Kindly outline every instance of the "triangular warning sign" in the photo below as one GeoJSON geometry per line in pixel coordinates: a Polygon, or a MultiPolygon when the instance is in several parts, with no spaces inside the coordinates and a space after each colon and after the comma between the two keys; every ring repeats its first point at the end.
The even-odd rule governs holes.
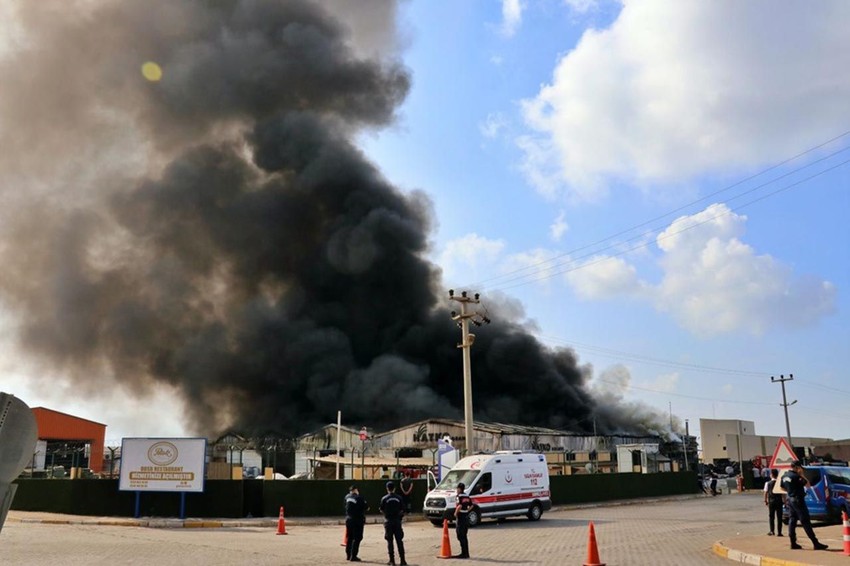
{"type": "Polygon", "coordinates": [[[778,442],[770,462],[769,467],[779,469],[787,469],[791,467],[791,463],[798,459],[791,446],[785,438],[781,437],[778,442]]]}

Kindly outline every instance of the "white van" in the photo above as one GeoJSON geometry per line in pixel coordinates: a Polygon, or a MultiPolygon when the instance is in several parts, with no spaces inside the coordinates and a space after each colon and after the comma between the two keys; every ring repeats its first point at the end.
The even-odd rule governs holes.
{"type": "Polygon", "coordinates": [[[524,515],[533,521],[539,520],[543,512],[551,509],[550,487],[547,463],[543,455],[518,451],[500,451],[493,454],[483,454],[466,457],[457,462],[437,486],[426,495],[424,503],[424,514],[434,525],[441,526],[444,518],[452,520],[456,501],[457,484],[463,483],[467,494],[471,496],[474,505],[468,516],[470,527],[477,525],[484,518],[499,518],[524,515]]]}

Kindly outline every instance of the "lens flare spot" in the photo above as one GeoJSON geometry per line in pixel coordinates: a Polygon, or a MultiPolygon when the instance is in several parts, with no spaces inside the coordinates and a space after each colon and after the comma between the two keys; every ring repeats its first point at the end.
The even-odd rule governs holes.
{"type": "Polygon", "coordinates": [[[158,82],[162,77],[162,69],[157,63],[153,62],[145,62],[141,68],[142,75],[149,81],[154,82],[158,82]]]}

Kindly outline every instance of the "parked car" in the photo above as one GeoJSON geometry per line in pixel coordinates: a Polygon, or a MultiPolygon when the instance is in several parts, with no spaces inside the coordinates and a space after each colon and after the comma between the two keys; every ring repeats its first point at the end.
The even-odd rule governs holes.
{"type": "MultiPolygon", "coordinates": [[[[843,510],[850,515],[850,467],[818,465],[804,466],[804,474],[810,484],[807,488],[805,501],[812,520],[831,523],[839,523],[843,520],[841,514],[843,510]]],[[[787,523],[789,518],[787,507],[783,510],[783,522],[787,523]]]]}

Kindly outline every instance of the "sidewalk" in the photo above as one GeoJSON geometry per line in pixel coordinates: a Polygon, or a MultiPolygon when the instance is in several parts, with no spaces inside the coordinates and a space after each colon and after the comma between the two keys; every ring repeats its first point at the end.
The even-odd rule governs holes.
{"type": "MultiPolygon", "coordinates": [[[[278,517],[240,518],[227,519],[211,518],[188,518],[184,519],[170,518],[144,517],[138,519],[122,517],[100,517],[60,514],[56,513],[9,510],[6,522],[114,526],[122,526],[156,528],[204,528],[277,527],[278,517]]],[[[641,504],[664,501],[672,501],[700,497],[697,495],[682,495],[654,498],[632,499],[582,504],[565,505],[553,507],[552,512],[563,509],[579,509],[606,506],[641,504]]],[[[341,525],[345,523],[343,515],[336,517],[285,517],[286,524],[290,526],[317,525],[341,525]]],[[[404,516],[406,522],[424,521],[425,517],[420,512],[404,516]]],[[[383,524],[383,518],[379,515],[368,515],[366,519],[367,524],[383,524]]]]}
{"type": "MultiPolygon", "coordinates": [[[[217,519],[203,518],[188,518],[184,519],[172,518],[143,517],[139,518],[111,517],[101,517],[70,515],[42,512],[15,511],[10,510],[6,519],[7,523],[16,523],[72,524],[77,525],[141,527],[152,528],[276,528],[278,524],[278,518],[261,517],[253,518],[217,519]]],[[[319,525],[333,525],[344,524],[344,517],[309,517],[307,518],[285,518],[286,526],[319,525]]],[[[367,518],[367,523],[378,523],[384,521],[381,517],[371,516],[367,518]]],[[[422,518],[412,517],[408,520],[423,520],[422,518]]]]}
{"type": "Polygon", "coordinates": [[[814,551],[809,540],[798,526],[798,543],[803,546],[803,550],[791,550],[787,533],[782,537],[772,537],[767,535],[734,537],[716,542],[713,546],[714,553],[731,561],[759,566],[798,566],[809,565],[832,566],[850,566],[850,556],[843,555],[843,525],[833,525],[816,528],[815,532],[820,542],[828,545],[829,549],[825,551],[814,551]]]}

